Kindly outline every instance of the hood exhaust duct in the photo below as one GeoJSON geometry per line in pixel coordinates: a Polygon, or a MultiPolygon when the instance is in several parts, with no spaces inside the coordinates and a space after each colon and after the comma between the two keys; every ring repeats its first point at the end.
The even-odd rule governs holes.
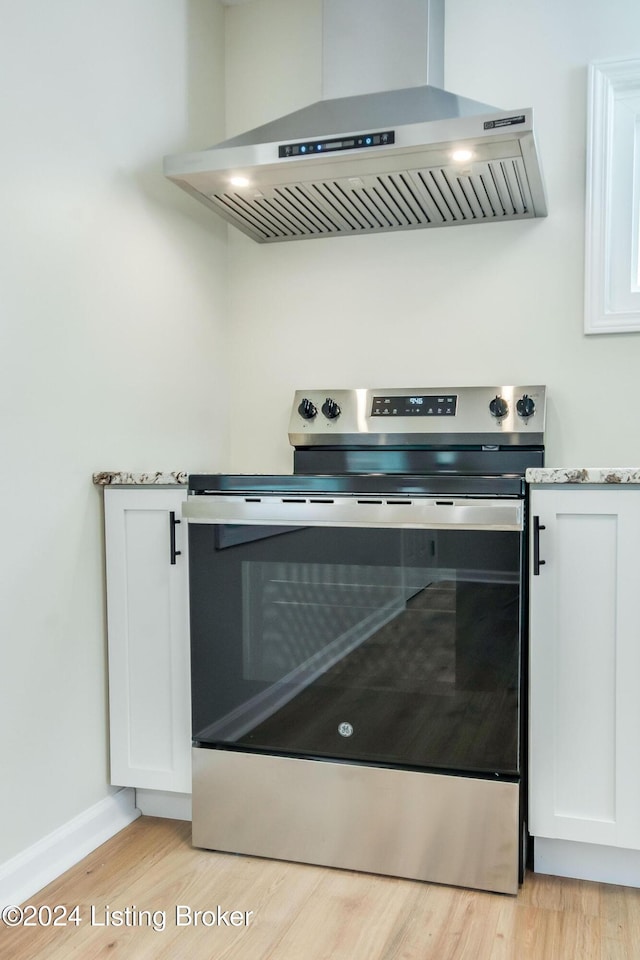
{"type": "MultiPolygon", "coordinates": [[[[428,84],[326,99],[200,152],[164,158],[164,175],[257,242],[263,243],[541,217],[547,214],[545,191],[535,144],[532,109],[499,110],[428,84]]],[[[339,0],[341,8],[361,0],[339,0]]],[[[398,0],[389,5],[395,11],[397,27],[398,0]]],[[[428,9],[440,0],[425,0],[428,9]]],[[[388,30],[381,41],[388,44],[388,30]]]]}

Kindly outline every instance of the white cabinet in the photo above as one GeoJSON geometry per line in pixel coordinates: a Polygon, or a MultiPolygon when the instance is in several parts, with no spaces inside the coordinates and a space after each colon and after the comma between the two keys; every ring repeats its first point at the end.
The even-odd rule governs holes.
{"type": "Polygon", "coordinates": [[[190,747],[190,700],[188,602],[187,523],[179,522],[187,488],[129,487],[105,487],[105,511],[111,772],[111,784],[185,793],[191,792],[190,747]]]}
{"type": "Polygon", "coordinates": [[[531,518],[540,518],[539,553],[542,564],[537,575],[533,567],[534,536],[531,543],[530,636],[530,717],[529,830],[533,836],[640,850],[640,550],[640,487],[532,487],[531,518]]]}

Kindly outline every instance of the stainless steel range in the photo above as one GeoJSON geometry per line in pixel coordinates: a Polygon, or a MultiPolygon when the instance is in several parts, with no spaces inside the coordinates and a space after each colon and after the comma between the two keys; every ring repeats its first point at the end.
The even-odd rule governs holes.
{"type": "Polygon", "coordinates": [[[538,386],[309,391],[296,393],[288,432],[295,456],[293,475],[191,475],[184,515],[189,524],[193,739],[193,842],[196,846],[514,893],[523,875],[526,832],[526,578],[527,504],[524,469],[544,463],[545,388],[538,386]]]}

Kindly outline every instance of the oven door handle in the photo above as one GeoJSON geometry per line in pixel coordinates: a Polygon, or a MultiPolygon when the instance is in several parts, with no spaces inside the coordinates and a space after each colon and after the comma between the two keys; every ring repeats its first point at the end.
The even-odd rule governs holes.
{"type": "Polygon", "coordinates": [[[515,498],[395,498],[387,496],[383,498],[328,497],[324,498],[285,496],[250,497],[229,495],[197,495],[188,497],[182,508],[182,517],[191,524],[250,524],[254,525],[400,528],[523,531],[523,501],[515,498]]]}

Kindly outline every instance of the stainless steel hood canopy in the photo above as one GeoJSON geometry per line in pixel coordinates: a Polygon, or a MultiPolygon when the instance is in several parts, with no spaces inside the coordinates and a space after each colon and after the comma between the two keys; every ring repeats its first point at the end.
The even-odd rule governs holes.
{"type": "MultiPolygon", "coordinates": [[[[541,217],[547,213],[544,187],[534,139],[532,110],[524,109],[504,111],[445,91],[434,85],[420,85],[321,101],[200,152],[164,158],[164,175],[253,239],[261,243],[541,217]]],[[[400,25],[395,3],[388,3],[387,23],[380,21],[380,31],[400,25]]],[[[433,33],[432,46],[442,45],[441,35],[433,33]]],[[[339,17],[345,8],[344,2],[332,6],[339,17]]],[[[425,0],[426,6],[436,9],[437,0],[425,0]]],[[[333,56],[334,69],[340,66],[339,55],[333,56]]]]}

